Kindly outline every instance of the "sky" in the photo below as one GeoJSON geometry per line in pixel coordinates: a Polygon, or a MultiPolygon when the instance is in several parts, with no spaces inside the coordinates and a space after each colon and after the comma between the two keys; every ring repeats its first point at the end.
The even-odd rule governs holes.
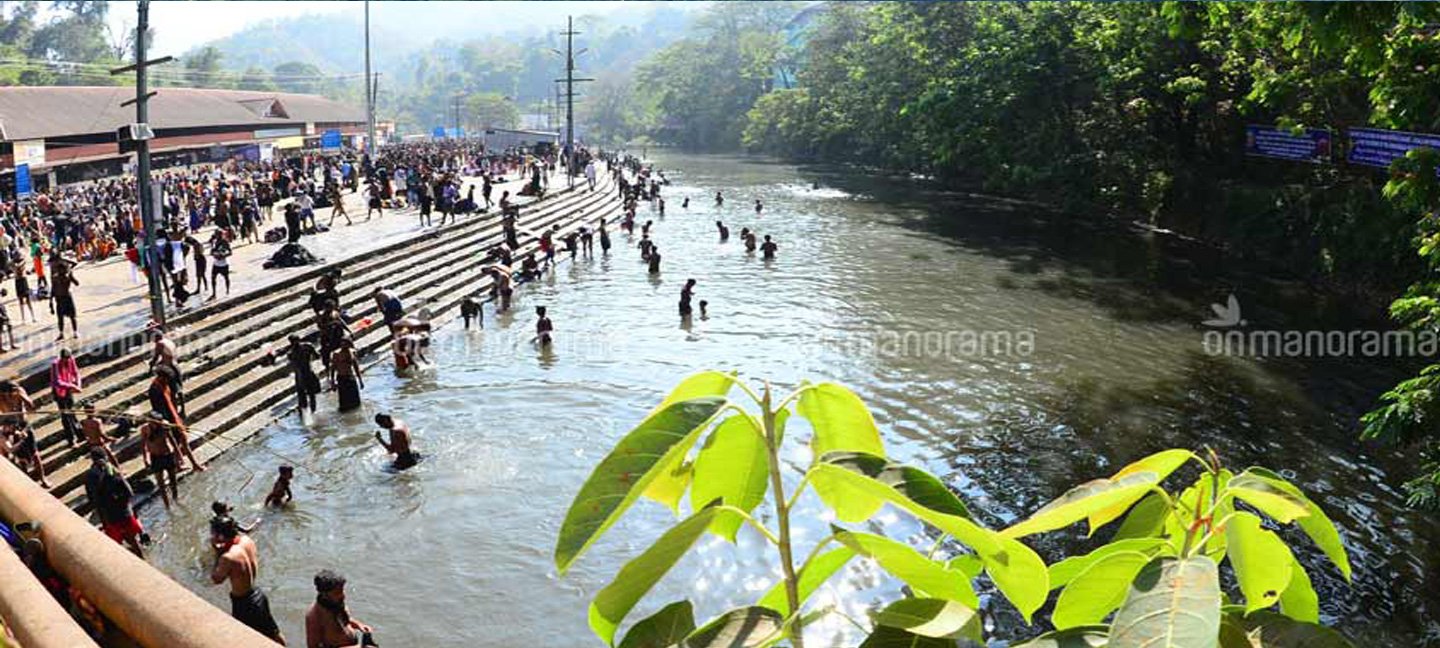
{"type": "MultiPolygon", "coordinates": [[[[363,15],[363,3],[358,1],[260,0],[156,0],[151,3],[151,22],[155,29],[154,56],[179,55],[198,45],[232,34],[254,24],[272,19],[312,14],[348,13],[357,16],[363,15]]],[[[651,4],[646,2],[584,2],[572,1],[550,2],[508,2],[427,2],[427,9],[448,9],[469,15],[479,12],[495,20],[485,22],[491,25],[502,24],[509,27],[521,27],[543,20],[553,21],[569,13],[605,14],[624,6],[651,4]]],[[[110,22],[117,30],[133,26],[136,20],[135,1],[113,0],[110,6],[110,22]]],[[[411,2],[377,2],[372,3],[372,17],[384,13],[391,15],[402,14],[406,8],[397,6],[411,2]]]]}

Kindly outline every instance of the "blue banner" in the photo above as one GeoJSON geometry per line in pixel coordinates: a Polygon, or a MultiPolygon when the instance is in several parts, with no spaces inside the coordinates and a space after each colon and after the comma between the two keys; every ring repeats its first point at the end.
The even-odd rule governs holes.
{"type": "Polygon", "coordinates": [[[1245,153],[1249,155],[1315,163],[1324,163],[1330,160],[1333,135],[1328,129],[1306,129],[1298,134],[1290,130],[1261,125],[1247,125],[1246,130],[1245,153]]]}
{"type": "Polygon", "coordinates": [[[1347,159],[1351,164],[1388,168],[1393,160],[1405,156],[1408,151],[1418,148],[1429,148],[1440,150],[1440,135],[1427,134],[1367,128],[1353,128],[1348,131],[1351,146],[1347,159]]]}
{"type": "Polygon", "coordinates": [[[446,129],[442,126],[436,126],[432,131],[432,137],[436,139],[444,139],[446,136],[446,129]]]}
{"type": "Polygon", "coordinates": [[[322,150],[336,150],[342,148],[342,136],[340,130],[331,129],[323,132],[321,138],[321,146],[322,150]]]}
{"type": "Polygon", "coordinates": [[[17,198],[31,195],[33,191],[30,170],[28,163],[23,163],[16,166],[15,171],[16,194],[17,198]]]}

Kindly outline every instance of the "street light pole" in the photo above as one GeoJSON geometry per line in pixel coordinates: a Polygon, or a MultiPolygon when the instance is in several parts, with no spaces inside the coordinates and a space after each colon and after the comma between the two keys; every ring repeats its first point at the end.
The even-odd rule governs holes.
{"type": "Polygon", "coordinates": [[[374,82],[371,67],[370,34],[370,0],[365,0],[364,17],[365,74],[367,110],[367,152],[373,163],[375,152],[376,129],[375,112],[374,82]]]}
{"type": "MultiPolygon", "coordinates": [[[[137,199],[140,209],[144,234],[144,256],[147,260],[149,297],[153,321],[163,329],[166,324],[163,296],[161,292],[159,277],[161,258],[155,251],[155,209],[158,205],[152,200],[151,175],[151,164],[148,137],[137,137],[135,142],[137,157],[137,199]]],[[[112,75],[133,69],[136,75],[136,96],[133,102],[136,107],[136,121],[143,131],[148,126],[148,100],[153,93],[148,92],[147,71],[149,65],[173,60],[167,57],[153,61],[146,61],[149,0],[137,0],[137,22],[134,52],[136,61],[133,66],[110,71],[112,75]]]]}

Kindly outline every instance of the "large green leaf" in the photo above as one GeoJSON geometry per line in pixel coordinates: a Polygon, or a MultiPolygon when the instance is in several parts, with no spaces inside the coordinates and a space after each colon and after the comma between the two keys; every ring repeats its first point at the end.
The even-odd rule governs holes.
{"type": "Polygon", "coordinates": [[[709,506],[695,513],[668,530],[644,552],[624,565],[611,583],[598,593],[589,608],[589,624],[593,631],[608,644],[613,644],[616,629],[633,607],[668,571],[690,548],[714,520],[719,510],[716,506],[709,506]]]}
{"type": "Polygon", "coordinates": [[[782,628],[785,620],[775,611],[765,607],[752,606],[729,611],[712,620],[685,639],[684,648],[759,648],[772,645],[783,637],[782,628]]]}
{"type": "Polygon", "coordinates": [[[696,629],[692,604],[686,600],[668,605],[649,617],[638,622],[628,631],[618,648],[672,648],[681,642],[696,629]]]}
{"type": "MultiPolygon", "coordinates": [[[[680,512],[679,505],[691,483],[693,475],[692,465],[685,460],[697,439],[691,438],[662,464],[655,477],[643,492],[643,496],[666,506],[678,516],[680,512]]],[[[652,416],[672,404],[690,399],[708,396],[725,396],[736,381],[735,374],[715,371],[708,371],[694,374],[686,378],[672,390],[650,414],[652,416]]]]}
{"type": "Polygon", "coordinates": [[[1149,492],[1158,482],[1157,474],[1149,471],[1129,474],[1117,479],[1099,479],[1090,481],[1071,489],[1039,510],[1027,519],[1002,531],[1004,536],[1015,538],[1065,527],[1090,516],[1118,506],[1122,511],[1149,492]]]}
{"type": "MultiPolygon", "coordinates": [[[[868,477],[895,490],[911,501],[931,510],[968,519],[972,518],[969,508],[936,477],[921,469],[889,461],[883,457],[855,452],[834,452],[821,457],[821,463],[842,467],[868,477]]],[[[835,511],[840,521],[853,523],[863,521],[874,515],[885,500],[848,485],[851,482],[828,479],[826,473],[812,473],[811,481],[822,500],[835,511]]]]}
{"type": "MultiPolygon", "coordinates": [[[[817,589],[847,563],[856,554],[852,549],[843,546],[823,553],[807,561],[800,569],[797,575],[797,593],[802,606],[817,589]]],[[[790,614],[788,602],[783,579],[769,590],[756,605],[775,610],[787,618],[790,614]]]]}
{"type": "Polygon", "coordinates": [[[1012,648],[1102,648],[1106,646],[1108,641],[1108,626],[1098,625],[1072,628],[1045,633],[1027,642],[1012,646],[1012,648]]]}
{"type": "Polygon", "coordinates": [[[944,513],[918,504],[892,486],[841,465],[821,461],[809,471],[810,480],[830,480],[839,487],[895,505],[946,533],[977,552],[995,584],[1027,619],[1043,604],[1048,593],[1048,575],[1044,563],[1034,551],[1014,539],[1006,538],[959,515],[944,513]]]}
{"type": "Polygon", "coordinates": [[[1271,481],[1247,471],[1232,478],[1226,489],[1226,493],[1244,501],[1282,524],[1288,524],[1299,518],[1309,515],[1309,511],[1305,501],[1286,492],[1271,481]]]}
{"type": "Polygon", "coordinates": [[[1296,520],[1300,527],[1337,567],[1348,581],[1353,572],[1346,551],[1336,528],[1331,520],[1320,507],[1308,498],[1300,489],[1273,472],[1259,467],[1252,467],[1245,472],[1260,479],[1304,504],[1308,514],[1296,520]]]}
{"type": "Polygon", "coordinates": [[[1270,612],[1259,612],[1247,615],[1238,621],[1244,626],[1250,644],[1255,648],[1353,648],[1353,644],[1337,631],[1315,624],[1298,621],[1282,615],[1270,612]]]}
{"type": "Polygon", "coordinates": [[[1059,596],[1051,619],[1057,630],[1099,624],[1124,601],[1130,585],[1140,570],[1152,559],[1147,554],[1136,551],[1121,551],[1110,553],[1092,564],[1072,580],[1059,596]]]}
{"type": "Polygon", "coordinates": [[[1186,559],[1164,557],[1153,559],[1137,575],[1125,600],[1112,623],[1108,648],[1214,648],[1217,644],[1221,613],[1221,597],[1217,565],[1207,557],[1196,556],[1186,559]]]}
{"type": "MultiPolygon", "coordinates": [[[[749,415],[735,414],[721,422],[709,436],[694,462],[694,477],[691,492],[691,508],[719,499],[728,505],[749,513],[764,500],[768,488],[769,464],[767,449],[758,425],[749,415]]],[[[728,512],[717,517],[711,531],[733,543],[743,520],[739,515],[728,512]]]]}
{"type": "Polygon", "coordinates": [[[1236,512],[1227,523],[1225,531],[1228,544],[1228,556],[1245,599],[1247,613],[1273,606],[1291,581],[1294,558],[1285,543],[1274,533],[1262,527],[1262,521],[1257,516],[1244,512],[1236,512]]]}
{"type": "Polygon", "coordinates": [[[979,607],[979,599],[964,572],[951,569],[939,562],[927,558],[908,545],[877,535],[837,530],[834,535],[843,544],[856,553],[874,560],[887,572],[909,585],[920,595],[961,602],[973,609],[979,607]]]}
{"type": "MultiPolygon", "coordinates": [[[[890,465],[878,457],[852,454],[830,456],[837,461],[823,461],[812,467],[808,474],[811,482],[821,491],[820,484],[826,484],[836,492],[850,493],[882,503],[890,503],[939,528],[973,549],[993,552],[1001,549],[995,533],[973,522],[968,516],[957,511],[937,510],[931,506],[945,506],[934,501],[927,502],[930,506],[919,503],[901,489],[909,490],[910,485],[917,482],[938,483],[935,478],[899,481],[897,486],[880,480],[890,465]]],[[[863,522],[878,511],[878,505],[869,514],[858,519],[840,519],[846,522],[863,522]]],[[[933,494],[933,487],[920,488],[917,496],[925,497],[933,494]]],[[[909,471],[911,478],[924,473],[915,468],[909,471]]]]}
{"type": "Polygon", "coordinates": [[[836,383],[826,382],[808,386],[802,389],[796,407],[796,413],[808,420],[814,431],[812,446],[813,455],[817,460],[828,453],[836,451],[854,451],[884,457],[885,451],[877,426],[868,408],[858,396],[848,389],[836,383]]]}
{"type": "Polygon", "coordinates": [[[859,648],[955,648],[957,644],[955,639],[927,637],[909,632],[902,629],[882,625],[876,627],[874,631],[860,644],[859,648]]]}
{"type": "MultiPolygon", "coordinates": [[[[1146,472],[1155,473],[1157,483],[1163,481],[1172,473],[1186,462],[1195,457],[1192,451],[1180,449],[1172,449],[1159,452],[1133,462],[1111,476],[1111,480],[1118,480],[1129,475],[1146,472]]],[[[1097,511],[1087,518],[1091,533],[1123,515],[1131,503],[1119,503],[1097,511]]]]}
{"type": "Polygon", "coordinates": [[[1158,493],[1153,492],[1143,498],[1132,507],[1113,537],[1111,541],[1158,536],[1164,530],[1167,517],[1171,514],[1170,504],[1158,493]]]}
{"type": "Polygon", "coordinates": [[[1279,602],[1283,614],[1298,621],[1313,623],[1319,623],[1319,605],[1318,596],[1305,569],[1292,555],[1291,576],[1290,582],[1280,596],[1279,602]]]}
{"type": "Polygon", "coordinates": [[[1162,546],[1164,542],[1161,538],[1134,538],[1136,539],[1121,540],[1102,546],[1087,554],[1068,558],[1051,565],[1048,570],[1050,587],[1053,589],[1067,584],[1087,568],[1110,555],[1121,552],[1140,552],[1149,554],[1162,546]]]}
{"type": "Polygon", "coordinates": [[[665,468],[684,455],[701,432],[726,404],[726,400],[719,397],[700,397],[673,403],[651,415],[619,441],[614,449],[597,465],[573,501],[562,524],[555,552],[556,567],[562,575],[582,552],[611,526],[665,468]]]}
{"type": "Polygon", "coordinates": [[[978,642],[982,642],[980,617],[975,610],[952,600],[929,598],[907,598],[896,601],[880,611],[876,617],[877,625],[901,629],[913,634],[935,638],[962,637],[978,642]]]}

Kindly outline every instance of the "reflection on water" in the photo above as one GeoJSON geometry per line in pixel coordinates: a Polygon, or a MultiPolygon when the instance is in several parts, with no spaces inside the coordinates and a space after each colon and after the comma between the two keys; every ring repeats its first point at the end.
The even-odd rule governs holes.
{"type": "MultiPolygon", "coordinates": [[[[227,499],[264,521],[256,535],[264,560],[261,577],[287,635],[299,642],[315,570],[337,568],[351,579],[350,605],[386,645],[590,646],[585,610],[590,597],[672,521],[662,506],[641,503],[561,579],[549,559],[561,516],[593,464],[682,376],[715,367],[789,388],[806,379],[833,379],[851,386],[872,406],[893,454],[938,473],[994,526],[1009,523],[1069,487],[1162,447],[1211,445],[1235,468],[1258,462],[1287,470],[1335,517],[1351,552],[1356,582],[1346,586],[1301,536],[1295,540],[1322,596],[1325,619],[1376,645],[1416,645],[1440,636],[1431,619],[1437,595],[1424,581],[1435,568],[1435,522],[1406,510],[1392,488],[1397,460],[1354,442],[1353,420],[1405,367],[1352,361],[1261,362],[1205,355],[1200,339],[1209,304],[1236,293],[1250,322],[1269,328],[1353,328],[1342,307],[1190,244],[1120,228],[1086,225],[1019,203],[922,190],[914,185],[743,159],[669,155],[658,160],[671,179],[666,217],[646,214],[665,259],[662,275],[650,277],[623,233],[610,257],[579,261],[518,292],[513,312],[487,318],[484,331],[442,330],[433,345],[438,371],[408,381],[378,374],[367,379],[366,412],[344,417],[324,412],[310,426],[282,423],[184,485],[185,504],[171,518],[147,509],[146,521],[168,535],[153,559],[167,572],[223,607],[225,594],[206,580],[210,559],[203,537],[210,498],[227,499]],[[390,474],[367,419],[380,410],[409,421],[426,460],[407,473],[390,474]],[[278,513],[258,509],[279,462],[299,462],[294,508],[278,513]],[[743,252],[742,226],[775,236],[780,257],[769,264],[743,252]],[[682,323],[675,310],[680,288],[692,276],[710,315],[682,323]],[[548,306],[557,331],[554,348],[540,352],[530,342],[536,305],[548,306]],[[729,243],[718,243],[717,218],[733,231],[729,243]],[[717,188],[728,197],[725,209],[712,207],[717,188]]],[[[736,547],[708,538],[631,614],[634,620],[687,595],[705,617],[758,599],[778,575],[757,534],[743,530],[736,547]]],[[[900,590],[871,564],[856,561],[816,597],[858,619],[900,590]]],[[[908,518],[888,510],[865,527],[927,547],[935,540],[908,518]]],[[[854,627],[834,614],[809,630],[815,645],[854,645],[854,627]]],[[[828,528],[817,501],[802,499],[797,543],[808,549],[828,528]]],[[[1035,547],[1051,561],[1086,545],[1079,529],[1036,538],[1035,547]]],[[[1001,637],[1030,633],[1004,602],[986,596],[1001,637]]],[[[794,446],[785,460],[803,467],[809,452],[794,446]]]]}

